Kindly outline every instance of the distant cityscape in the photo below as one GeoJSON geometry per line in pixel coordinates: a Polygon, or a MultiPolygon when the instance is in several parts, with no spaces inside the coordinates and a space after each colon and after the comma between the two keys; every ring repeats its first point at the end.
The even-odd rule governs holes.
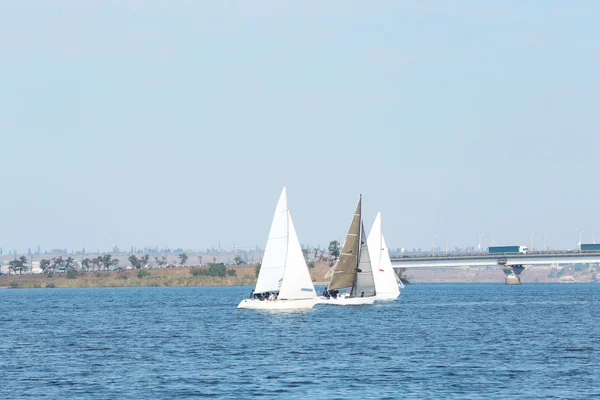
{"type": "MultiPolygon", "coordinates": [[[[34,248],[30,248],[25,252],[20,252],[12,248],[7,251],[0,247],[0,273],[9,273],[9,262],[22,256],[26,258],[25,273],[41,273],[40,261],[60,258],[71,258],[76,269],[85,269],[85,260],[107,255],[111,255],[116,267],[125,268],[132,268],[130,256],[147,256],[148,263],[147,267],[152,268],[161,267],[167,265],[204,265],[212,263],[237,264],[256,264],[262,261],[264,249],[258,246],[251,249],[232,248],[226,249],[212,247],[204,250],[195,249],[147,247],[139,248],[132,246],[125,250],[116,245],[109,251],[91,251],[85,248],[80,250],[58,249],[43,250],[38,246],[34,248]],[[185,254],[185,263],[181,263],[181,254],[185,254]]],[[[479,249],[475,246],[463,247],[455,247],[451,249],[438,247],[426,249],[420,248],[407,249],[397,248],[389,249],[391,257],[422,255],[471,254],[489,250],[486,248],[479,249]]],[[[335,260],[330,250],[319,247],[302,246],[307,262],[335,260]]]]}
{"type": "MultiPolygon", "coordinates": [[[[48,264],[53,269],[66,265],[66,270],[71,269],[86,271],[103,265],[105,269],[126,269],[143,266],[145,268],[159,268],[171,266],[195,266],[222,263],[228,265],[239,264],[256,264],[262,261],[264,249],[257,245],[252,248],[239,248],[233,243],[233,248],[223,249],[220,244],[216,247],[206,248],[205,250],[162,247],[157,246],[138,248],[134,246],[124,249],[116,245],[109,251],[91,250],[84,248],[77,250],[56,248],[43,251],[39,245],[24,252],[9,248],[8,253],[0,246],[0,274],[13,273],[44,273],[48,264]]],[[[477,246],[455,247],[450,249],[446,240],[443,247],[436,242],[437,235],[432,237],[432,246],[428,248],[389,248],[390,257],[462,255],[474,254],[496,250],[506,246],[494,246],[494,238],[490,247],[482,246],[482,232],[477,246]]],[[[301,245],[306,262],[333,262],[343,246],[336,240],[332,240],[326,248],[301,245]]],[[[539,249],[534,248],[534,235],[532,232],[530,248],[523,246],[513,246],[529,252],[555,250],[546,246],[546,235],[543,236],[543,247],[539,249]]],[[[579,235],[578,249],[587,246],[591,250],[599,251],[600,247],[595,244],[595,238],[592,234],[593,244],[582,244],[582,231],[579,235]]]]}
{"type": "MultiPolygon", "coordinates": [[[[264,249],[258,246],[251,249],[230,248],[226,249],[212,247],[204,250],[176,248],[159,248],[159,246],[139,248],[131,246],[125,250],[116,245],[110,251],[90,250],[85,248],[78,250],[60,249],[56,248],[43,251],[39,246],[35,248],[28,248],[26,252],[20,252],[15,249],[6,250],[0,247],[0,272],[7,273],[10,261],[24,256],[27,260],[27,273],[41,273],[40,260],[61,257],[67,258],[71,257],[76,268],[83,268],[82,262],[87,258],[99,257],[108,254],[118,261],[118,265],[123,268],[130,267],[129,257],[133,255],[139,256],[148,255],[149,267],[159,267],[157,261],[159,257],[168,265],[180,265],[180,254],[187,255],[185,265],[203,265],[213,263],[236,264],[253,264],[261,262],[263,255],[264,249]]],[[[307,261],[330,261],[332,258],[329,250],[318,247],[302,246],[307,261]]],[[[410,250],[398,248],[390,249],[390,256],[394,257],[405,255],[432,254],[431,249],[414,248],[410,250]]],[[[452,249],[452,254],[477,252],[477,248],[473,247],[457,248],[452,249]]],[[[445,250],[436,247],[435,251],[440,254],[444,254],[445,250]]]]}

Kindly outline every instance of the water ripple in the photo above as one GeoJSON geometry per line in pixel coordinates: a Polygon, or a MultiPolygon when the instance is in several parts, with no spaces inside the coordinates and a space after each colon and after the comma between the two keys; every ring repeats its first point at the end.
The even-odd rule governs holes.
{"type": "Polygon", "coordinates": [[[371,307],[336,307],[318,306],[312,311],[283,313],[236,310],[236,304],[249,293],[249,288],[189,287],[25,290],[0,290],[0,398],[97,399],[182,398],[346,399],[351,398],[403,399],[564,398],[590,399],[600,397],[600,338],[595,335],[600,325],[600,285],[523,285],[519,287],[486,284],[438,285],[407,286],[399,301],[375,304],[371,307]]]}

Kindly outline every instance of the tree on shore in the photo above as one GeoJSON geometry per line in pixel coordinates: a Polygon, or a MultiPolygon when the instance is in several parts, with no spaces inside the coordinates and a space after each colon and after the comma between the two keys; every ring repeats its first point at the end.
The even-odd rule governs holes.
{"type": "Polygon", "coordinates": [[[340,243],[336,240],[334,240],[330,242],[328,249],[332,257],[337,258],[339,257],[340,253],[340,243]]]}
{"type": "Polygon", "coordinates": [[[28,269],[27,264],[27,258],[24,256],[22,256],[17,259],[15,259],[9,262],[9,274],[11,270],[12,271],[16,274],[18,270],[20,275],[21,274],[28,269]]]}
{"type": "Polygon", "coordinates": [[[93,264],[92,265],[92,260],[88,258],[86,258],[80,263],[82,264],[82,268],[88,271],[92,268],[93,264]]]}
{"type": "Polygon", "coordinates": [[[51,263],[51,261],[47,259],[42,259],[40,262],[40,268],[42,271],[42,273],[45,273],[50,271],[51,263]]]}
{"type": "Polygon", "coordinates": [[[27,259],[25,256],[21,256],[19,259],[20,273],[21,275],[24,270],[26,272],[29,268],[30,270],[30,266],[27,265],[27,259]]]}
{"type": "Polygon", "coordinates": [[[128,259],[132,265],[135,269],[139,269],[143,268],[147,266],[149,261],[149,255],[146,254],[138,258],[137,256],[133,255],[131,255],[128,259]]]}
{"type": "Polygon", "coordinates": [[[302,252],[306,263],[307,261],[308,263],[308,256],[309,252],[308,248],[302,248],[302,252]]]}
{"type": "Polygon", "coordinates": [[[72,257],[68,257],[64,262],[64,268],[68,271],[74,269],[75,269],[75,263],[73,258],[72,257]]]}
{"type": "Polygon", "coordinates": [[[58,269],[60,269],[64,267],[64,264],[65,260],[61,257],[63,256],[58,256],[60,257],[55,257],[51,259],[52,263],[50,267],[52,273],[53,273],[58,269]]]}
{"type": "Polygon", "coordinates": [[[114,260],[112,259],[112,255],[108,254],[103,255],[105,256],[100,256],[101,260],[101,263],[104,268],[107,271],[113,266],[117,264],[114,264],[114,260]]]}
{"type": "Polygon", "coordinates": [[[159,257],[155,257],[155,260],[159,267],[162,268],[167,264],[167,260],[165,256],[161,256],[159,259],[159,257]]]}
{"type": "Polygon", "coordinates": [[[9,275],[12,273],[16,274],[19,269],[19,263],[18,259],[14,259],[9,262],[8,271],[9,271],[9,275]]]}
{"type": "Polygon", "coordinates": [[[211,264],[208,271],[208,276],[214,276],[225,277],[227,273],[226,266],[222,263],[218,263],[220,264],[211,264]]]}
{"type": "Polygon", "coordinates": [[[92,266],[92,270],[96,270],[97,267],[98,271],[101,269],[102,262],[102,258],[103,257],[99,256],[97,257],[96,257],[91,260],[92,266]]]}
{"type": "Polygon", "coordinates": [[[140,264],[140,260],[137,256],[132,254],[132,255],[129,256],[128,259],[131,264],[135,269],[139,269],[141,268],[140,264]]]}
{"type": "Polygon", "coordinates": [[[184,253],[182,253],[178,255],[178,256],[180,260],[180,265],[183,266],[184,266],[188,258],[188,256],[184,253]]]}

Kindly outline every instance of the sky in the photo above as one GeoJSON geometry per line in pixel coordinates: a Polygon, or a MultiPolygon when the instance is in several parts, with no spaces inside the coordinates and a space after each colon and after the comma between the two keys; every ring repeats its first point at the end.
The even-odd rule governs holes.
{"type": "Polygon", "coordinates": [[[283,186],[287,187],[291,212],[301,244],[324,247],[332,240],[343,240],[361,192],[365,227],[368,232],[378,210],[382,212],[383,229],[390,248],[430,248],[435,234],[438,246],[477,246],[481,232],[483,248],[492,243],[530,245],[532,232],[536,249],[542,247],[544,234],[549,248],[576,248],[581,230],[584,242],[591,242],[593,232],[600,238],[599,192],[600,106],[600,3],[596,1],[351,1],[121,1],[31,0],[0,3],[0,248],[24,251],[28,248],[101,249],[154,246],[191,249],[264,247],[276,203],[283,186]]]}

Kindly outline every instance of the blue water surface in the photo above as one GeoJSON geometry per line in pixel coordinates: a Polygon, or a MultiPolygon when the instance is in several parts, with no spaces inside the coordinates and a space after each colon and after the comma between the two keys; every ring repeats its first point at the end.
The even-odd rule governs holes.
{"type": "Polygon", "coordinates": [[[455,399],[511,398],[528,399],[600,398],[600,284],[534,284],[510,287],[500,284],[423,284],[407,286],[398,301],[359,307],[337,307],[321,305],[304,312],[262,312],[236,309],[238,302],[250,293],[250,287],[192,287],[0,290],[0,398],[93,399],[232,398],[335,399],[398,399],[402,398],[455,399]]]}

